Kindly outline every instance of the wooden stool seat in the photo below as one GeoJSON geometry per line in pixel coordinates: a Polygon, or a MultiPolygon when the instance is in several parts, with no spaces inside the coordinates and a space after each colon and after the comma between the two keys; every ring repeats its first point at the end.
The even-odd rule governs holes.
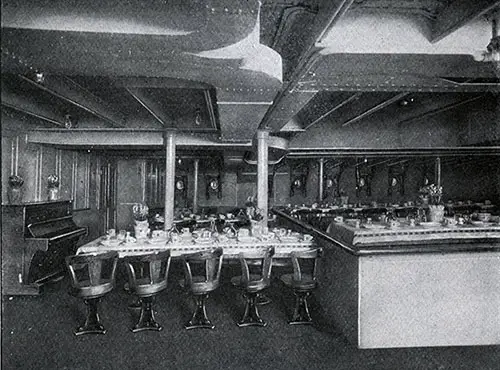
{"type": "Polygon", "coordinates": [[[114,288],[116,269],[118,258],[118,252],[107,252],[96,254],[83,254],[66,257],[65,262],[69,272],[71,285],[69,289],[69,293],[78,298],[82,298],[87,306],[87,316],[84,325],[78,327],[75,331],[75,335],[92,334],[105,334],[106,330],[100,321],[98,310],[98,303],[100,299],[114,288]]]}
{"type": "Polygon", "coordinates": [[[237,324],[241,327],[250,326],[266,326],[267,324],[260,316],[257,307],[257,299],[260,292],[270,286],[270,279],[272,264],[272,258],[274,254],[274,246],[261,251],[243,252],[239,254],[240,263],[242,270],[242,275],[231,278],[231,282],[243,290],[246,301],[245,310],[243,317],[237,324]],[[249,270],[254,269],[260,270],[257,272],[249,270]]]}
{"type": "Polygon", "coordinates": [[[141,309],[139,321],[131,330],[133,333],[147,330],[162,331],[162,326],[156,322],[152,306],[156,295],[167,288],[167,278],[171,261],[170,250],[166,250],[144,255],[130,256],[123,258],[126,266],[129,278],[129,286],[130,292],[138,296],[140,300],[141,309]]]}
{"type": "Polygon", "coordinates": [[[295,251],[291,252],[291,258],[293,269],[293,274],[286,274],[281,276],[281,279],[285,285],[292,288],[296,298],[294,312],[292,318],[289,323],[293,325],[298,324],[313,324],[309,311],[307,298],[317,286],[317,276],[318,262],[323,251],[319,248],[317,249],[311,249],[307,251],[295,251]]]}
{"type": "Polygon", "coordinates": [[[190,254],[186,254],[182,256],[184,264],[185,274],[185,279],[180,281],[180,285],[188,290],[193,296],[195,304],[195,309],[190,320],[185,325],[186,329],[204,328],[211,329],[216,328],[208,318],[206,310],[206,303],[209,293],[219,288],[223,254],[223,248],[218,248],[211,251],[204,251],[190,254]]]}

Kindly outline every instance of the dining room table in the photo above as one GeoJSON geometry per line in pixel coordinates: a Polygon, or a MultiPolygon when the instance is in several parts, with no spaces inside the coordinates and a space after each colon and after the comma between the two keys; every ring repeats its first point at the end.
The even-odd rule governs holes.
{"type": "Polygon", "coordinates": [[[106,234],[81,246],[77,250],[76,254],[89,253],[99,253],[111,251],[117,251],[120,258],[133,255],[137,255],[150,253],[158,251],[170,250],[172,258],[177,258],[185,254],[209,250],[220,247],[224,249],[224,259],[238,259],[240,252],[256,251],[271,247],[275,248],[275,258],[289,258],[291,251],[304,251],[314,247],[315,242],[311,235],[298,233],[292,233],[288,231],[285,235],[278,236],[270,234],[259,237],[249,235],[241,236],[227,236],[223,234],[208,237],[196,236],[190,233],[177,235],[174,239],[170,236],[167,238],[151,238],[122,240],[114,238],[109,238],[106,234]]]}

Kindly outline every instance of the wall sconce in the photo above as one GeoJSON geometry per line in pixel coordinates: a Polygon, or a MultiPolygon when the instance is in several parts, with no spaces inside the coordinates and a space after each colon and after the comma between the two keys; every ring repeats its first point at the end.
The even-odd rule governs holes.
{"type": "Polygon", "coordinates": [[[64,124],[66,129],[68,129],[75,128],[77,125],[77,120],[70,115],[71,114],[66,114],[64,118],[64,124]]]}
{"type": "Polygon", "coordinates": [[[201,111],[198,107],[198,109],[196,109],[195,114],[195,123],[197,126],[201,125],[202,122],[201,111]]]}

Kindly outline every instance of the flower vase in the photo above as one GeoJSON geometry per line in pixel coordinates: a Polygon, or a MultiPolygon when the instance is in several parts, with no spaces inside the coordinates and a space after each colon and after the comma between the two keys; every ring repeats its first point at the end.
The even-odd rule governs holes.
{"type": "Polygon", "coordinates": [[[429,205],[428,220],[431,222],[442,222],[444,219],[444,205],[429,205]]]}
{"type": "Polygon", "coordinates": [[[8,190],[8,194],[9,204],[18,204],[22,203],[23,194],[22,193],[22,188],[18,187],[9,187],[8,190]]]}
{"type": "Polygon", "coordinates": [[[48,199],[49,201],[53,201],[58,200],[59,196],[59,188],[55,187],[56,188],[49,188],[48,191],[48,199]]]}
{"type": "Polygon", "coordinates": [[[148,237],[148,233],[150,232],[148,220],[141,221],[137,221],[136,219],[134,227],[135,238],[138,239],[145,239],[148,237]]]}

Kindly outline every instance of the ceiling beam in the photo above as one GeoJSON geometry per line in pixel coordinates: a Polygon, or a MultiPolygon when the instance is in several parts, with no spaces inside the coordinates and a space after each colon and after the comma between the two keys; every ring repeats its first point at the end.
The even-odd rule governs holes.
{"type": "Polygon", "coordinates": [[[475,96],[474,97],[458,101],[447,105],[424,113],[404,120],[398,123],[399,125],[408,123],[435,115],[449,110],[454,109],[462,105],[475,101],[479,99],[484,98],[485,94],[481,95],[475,96]]]}
{"type": "Polygon", "coordinates": [[[123,127],[125,118],[122,114],[103,103],[100,99],[68,77],[60,75],[49,75],[45,76],[44,81],[39,83],[23,75],[17,75],[20,79],[50,94],[92,114],[102,119],[112,127],[123,127]]]}
{"type": "Polygon", "coordinates": [[[20,96],[10,91],[5,83],[2,83],[1,94],[1,105],[44,121],[56,126],[64,128],[65,127],[64,118],[53,111],[48,109],[44,106],[39,104],[31,98],[20,96]]]}
{"type": "Polygon", "coordinates": [[[275,120],[278,122],[271,122],[274,115],[279,111],[278,107],[282,107],[285,100],[293,99],[293,90],[305,73],[318,61],[320,57],[318,51],[321,49],[316,46],[348,9],[355,0],[321,0],[310,34],[292,35],[290,37],[306,39],[304,40],[305,47],[298,53],[298,57],[289,64],[291,72],[289,76],[276,97],[273,104],[267,112],[259,126],[261,128],[265,128],[269,127],[276,132],[280,130],[292,117],[291,116],[286,119],[275,120]]]}
{"type": "Polygon", "coordinates": [[[403,92],[392,97],[378,104],[362,113],[355,117],[347,121],[342,124],[342,128],[348,125],[359,121],[376,112],[380,110],[401,99],[409,94],[408,92],[403,92]]]}
{"type": "MultiPolygon", "coordinates": [[[[76,128],[71,130],[63,129],[35,129],[27,132],[27,142],[54,145],[88,148],[101,148],[114,149],[132,147],[139,149],[154,149],[156,146],[159,150],[163,145],[164,130],[158,129],[114,129],[110,128],[96,129],[80,129],[76,128]]],[[[224,149],[250,149],[252,146],[252,141],[247,141],[238,143],[221,141],[213,134],[204,134],[192,135],[189,133],[176,132],[176,146],[192,150],[197,150],[201,148],[224,149]]]]}
{"type": "Polygon", "coordinates": [[[125,87],[125,88],[129,94],[147,110],[163,127],[167,127],[170,126],[165,123],[165,122],[157,113],[152,107],[153,103],[146,98],[139,90],[139,89],[129,87],[125,87]]]}
{"type": "Polygon", "coordinates": [[[22,113],[44,121],[52,124],[59,127],[65,127],[64,123],[61,122],[57,120],[46,116],[40,113],[31,111],[31,110],[13,105],[7,102],[2,98],[2,100],[1,105],[12,109],[22,113]]]}
{"type": "Polygon", "coordinates": [[[477,146],[473,147],[439,147],[433,148],[425,147],[384,149],[362,148],[357,149],[345,148],[332,149],[316,148],[311,148],[297,149],[291,148],[286,158],[298,158],[302,159],[323,158],[336,158],[354,156],[371,156],[378,157],[382,156],[403,157],[428,157],[437,155],[444,156],[459,156],[484,155],[500,157],[500,146],[477,146]]]}
{"type": "Polygon", "coordinates": [[[318,123],[324,119],[329,115],[347,104],[359,98],[362,94],[363,93],[359,92],[352,95],[338,104],[315,120],[309,124],[303,129],[307,130],[308,129],[317,123],[318,123]]]}
{"type": "Polygon", "coordinates": [[[434,43],[444,38],[479,16],[483,15],[497,7],[500,7],[500,0],[456,0],[453,1],[439,13],[433,24],[431,38],[430,42],[434,43]]]}

